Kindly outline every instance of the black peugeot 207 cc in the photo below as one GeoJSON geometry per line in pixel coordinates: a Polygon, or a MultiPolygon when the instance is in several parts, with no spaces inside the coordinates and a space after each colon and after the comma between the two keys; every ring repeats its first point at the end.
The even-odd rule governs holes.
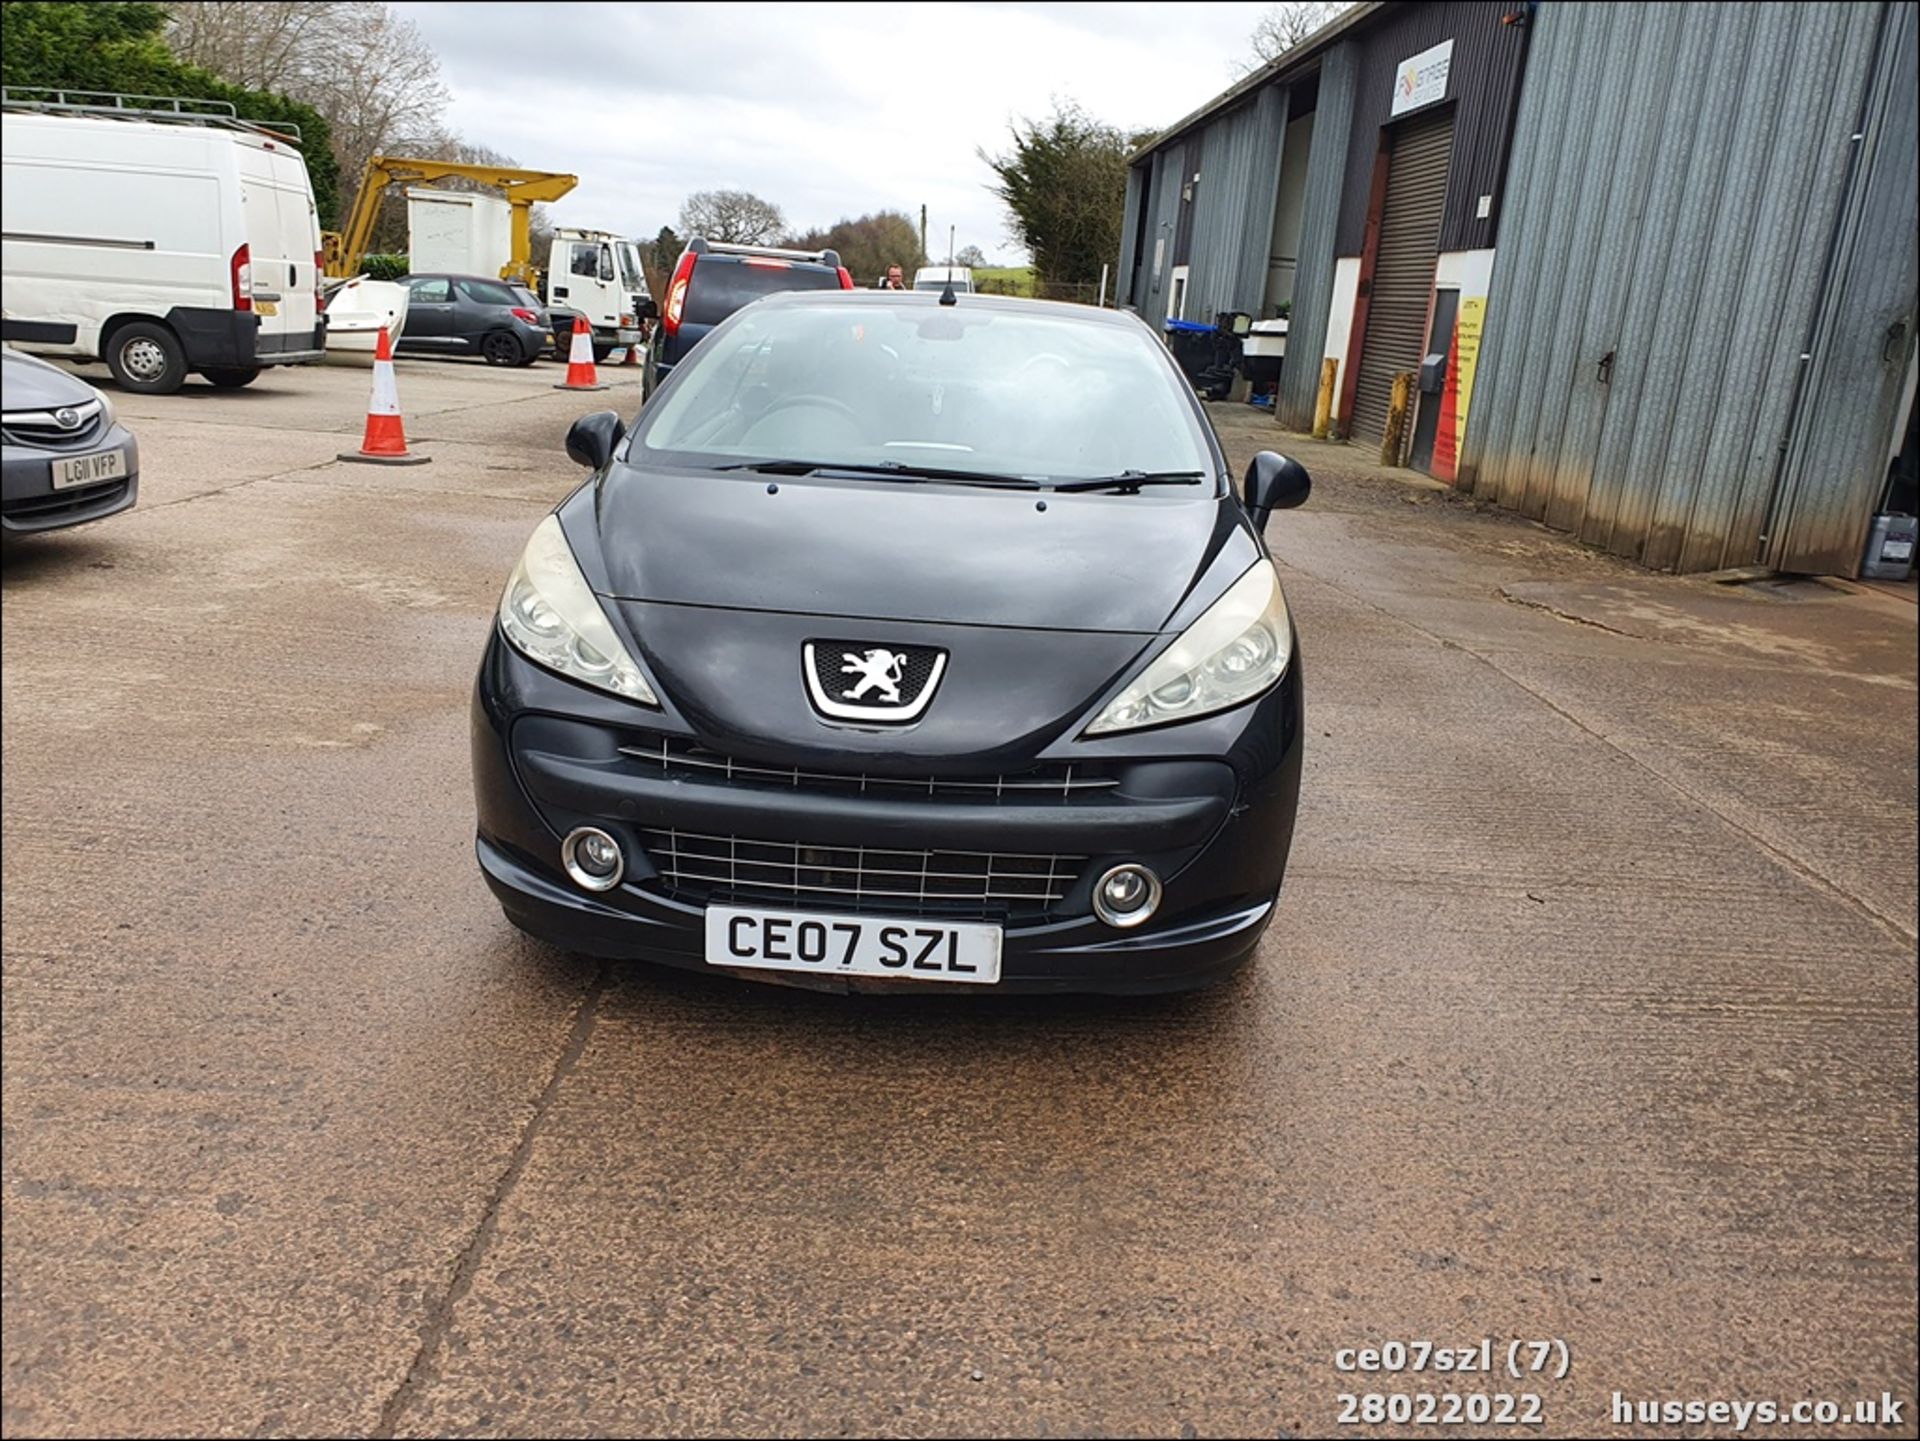
{"type": "Polygon", "coordinates": [[[1297,463],[1266,452],[1247,471],[1243,506],[1207,418],[1162,345],[1131,314],[973,295],[807,291],[763,299],[721,324],[645,405],[631,433],[611,411],[578,420],[567,450],[595,474],[538,526],[507,583],[478,677],[472,724],[480,865],[513,924],[569,950],[839,988],[966,984],[1010,990],[1155,991],[1196,987],[1243,964],[1274,912],[1294,825],[1301,766],[1302,685],[1294,628],[1260,530],[1271,511],[1304,500],[1309,479],[1297,463]]]}

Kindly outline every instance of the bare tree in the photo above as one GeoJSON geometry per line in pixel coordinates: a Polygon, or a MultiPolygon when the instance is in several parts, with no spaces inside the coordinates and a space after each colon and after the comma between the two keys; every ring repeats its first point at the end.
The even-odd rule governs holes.
{"type": "Polygon", "coordinates": [[[686,236],[699,235],[711,240],[740,244],[769,244],[785,231],[785,220],[778,206],[748,192],[732,190],[699,191],[689,196],[679,212],[679,231],[686,236]]]}
{"type": "Polygon", "coordinates": [[[311,56],[311,47],[335,27],[334,4],[299,3],[295,0],[208,0],[204,3],[175,6],[169,11],[166,38],[174,54],[231,82],[255,90],[287,93],[288,85],[298,79],[311,56]]]}
{"type": "Polygon", "coordinates": [[[955,264],[977,269],[988,266],[987,258],[979,246],[970,244],[961,248],[955,258],[955,264]]]}
{"type": "Polygon", "coordinates": [[[313,106],[328,119],[345,190],[356,190],[368,156],[383,152],[432,154],[456,140],[440,123],[450,96],[439,75],[438,60],[415,26],[377,0],[208,0],[172,8],[167,38],[174,54],[238,85],[284,94],[313,106]]]}
{"type": "Polygon", "coordinates": [[[1349,3],[1325,3],[1321,0],[1291,0],[1271,6],[1261,17],[1248,39],[1255,59],[1240,63],[1238,68],[1243,75],[1273,62],[1338,15],[1351,7],[1349,3]]]}

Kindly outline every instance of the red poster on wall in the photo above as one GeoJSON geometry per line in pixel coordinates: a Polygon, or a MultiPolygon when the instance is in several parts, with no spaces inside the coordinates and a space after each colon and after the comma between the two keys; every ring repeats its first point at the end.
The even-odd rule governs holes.
{"type": "Polygon", "coordinates": [[[1457,320],[1449,341],[1448,363],[1442,392],[1440,411],[1431,460],[1431,474],[1436,478],[1452,483],[1456,479],[1458,455],[1457,437],[1459,432],[1458,421],[1460,356],[1459,327],[1457,320]]]}

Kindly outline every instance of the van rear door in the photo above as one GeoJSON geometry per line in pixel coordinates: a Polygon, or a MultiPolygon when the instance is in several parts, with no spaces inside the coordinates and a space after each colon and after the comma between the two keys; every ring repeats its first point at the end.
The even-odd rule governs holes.
{"type": "Polygon", "coordinates": [[[276,141],[243,141],[236,144],[251,265],[254,309],[260,318],[259,360],[270,365],[279,354],[313,351],[318,312],[316,255],[321,241],[307,173],[299,156],[276,141]]]}

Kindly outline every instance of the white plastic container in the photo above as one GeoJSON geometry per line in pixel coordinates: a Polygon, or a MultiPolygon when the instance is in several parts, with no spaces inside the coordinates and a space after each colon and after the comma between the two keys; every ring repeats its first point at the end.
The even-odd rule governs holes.
{"type": "Polygon", "coordinates": [[[1861,573],[1864,578],[1898,581],[1905,581],[1911,575],[1916,540],[1920,538],[1920,518],[1894,513],[1882,513],[1875,516],[1869,537],[1861,573]]]}

